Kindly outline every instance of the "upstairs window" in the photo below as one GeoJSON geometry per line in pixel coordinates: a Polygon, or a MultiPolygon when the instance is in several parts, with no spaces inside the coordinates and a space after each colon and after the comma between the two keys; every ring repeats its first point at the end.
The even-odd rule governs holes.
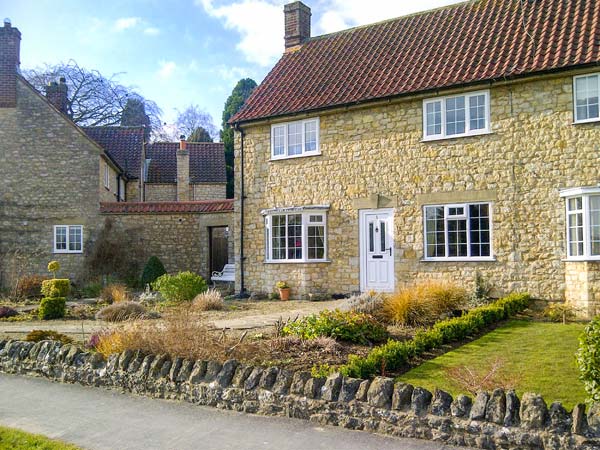
{"type": "Polygon", "coordinates": [[[308,211],[306,212],[274,213],[265,215],[266,239],[266,262],[301,262],[322,261],[326,260],[326,214],[322,211],[308,211]]]}
{"type": "Polygon", "coordinates": [[[271,126],[271,153],[272,159],[282,159],[320,154],[319,147],[319,118],[273,125],[271,126]]]}
{"type": "Polygon", "coordinates": [[[599,98],[600,86],[600,75],[594,74],[574,77],[574,114],[576,123],[582,123],[596,121],[600,120],[599,98]]]}
{"type": "Polygon", "coordinates": [[[489,91],[482,91],[461,95],[423,100],[423,140],[431,140],[489,133],[490,129],[489,118],[489,91]]]}
{"type": "Polygon", "coordinates": [[[82,253],[83,249],[83,225],[56,225],[54,228],[54,253],[82,253]]]}
{"type": "Polygon", "coordinates": [[[103,173],[104,181],[104,186],[106,189],[110,189],[110,172],[109,168],[108,163],[104,162],[104,175],[103,173]]]}
{"type": "Polygon", "coordinates": [[[491,235],[491,203],[475,203],[471,204],[437,205],[424,207],[425,223],[425,259],[432,260],[460,260],[464,259],[481,260],[492,260],[491,235]]]}
{"type": "Polygon", "coordinates": [[[578,260],[600,259],[600,188],[578,188],[565,191],[560,195],[566,198],[566,223],[567,245],[567,259],[578,260]]]}

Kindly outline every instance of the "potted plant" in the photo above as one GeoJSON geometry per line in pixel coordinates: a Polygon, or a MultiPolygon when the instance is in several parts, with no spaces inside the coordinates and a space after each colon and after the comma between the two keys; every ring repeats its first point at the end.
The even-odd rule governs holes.
{"type": "Polygon", "coordinates": [[[276,286],[279,291],[280,298],[283,302],[289,300],[290,292],[290,288],[286,281],[280,281],[278,282],[277,282],[276,286]]]}

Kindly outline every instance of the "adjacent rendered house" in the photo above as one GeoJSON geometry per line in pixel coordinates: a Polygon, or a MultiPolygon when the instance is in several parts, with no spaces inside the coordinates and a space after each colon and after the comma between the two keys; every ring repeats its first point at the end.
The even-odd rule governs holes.
{"type": "Polygon", "coordinates": [[[148,144],[144,142],[144,130],[140,127],[77,127],[66,114],[67,87],[63,80],[50,84],[43,96],[21,76],[19,70],[21,33],[6,20],[0,30],[0,288],[10,288],[23,275],[46,274],[48,261],[58,260],[62,265],[61,273],[78,283],[86,281],[85,260],[96,237],[108,219],[116,226],[126,230],[132,241],[139,241],[144,251],[140,265],[151,255],[160,257],[168,271],[192,270],[208,278],[213,270],[221,270],[234,249],[227,237],[232,221],[233,202],[225,198],[226,175],[223,144],[195,144],[182,141],[178,143],[148,144]],[[153,181],[160,179],[172,195],[159,199],[152,198],[153,181]]]}
{"type": "Polygon", "coordinates": [[[469,2],[311,38],[311,10],[300,1],[285,6],[285,53],[232,121],[236,133],[236,243],[238,250],[238,288],[250,292],[271,292],[277,280],[286,280],[297,298],[312,293],[345,293],[374,290],[390,292],[418,280],[443,279],[473,287],[477,273],[494,287],[493,295],[524,290],[541,299],[574,302],[587,314],[593,314],[600,299],[600,3],[581,0],[485,0],[469,2]]]}

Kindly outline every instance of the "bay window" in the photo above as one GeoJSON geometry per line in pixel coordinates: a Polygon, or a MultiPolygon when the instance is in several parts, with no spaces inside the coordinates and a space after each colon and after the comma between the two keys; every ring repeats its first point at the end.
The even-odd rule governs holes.
{"type": "Polygon", "coordinates": [[[425,255],[425,260],[460,260],[464,259],[479,260],[492,260],[491,233],[491,203],[472,203],[470,204],[434,205],[424,207],[425,255]]]}
{"type": "Polygon", "coordinates": [[[291,208],[287,210],[283,209],[263,212],[265,216],[266,244],[266,262],[295,262],[326,261],[326,213],[322,210],[306,210],[302,208],[291,208]]]}
{"type": "Polygon", "coordinates": [[[566,226],[567,248],[567,259],[576,260],[589,260],[600,259],[600,187],[582,188],[569,189],[561,193],[561,197],[565,197],[566,205],[566,226]]]}
{"type": "Polygon", "coordinates": [[[464,136],[488,133],[490,129],[489,118],[489,91],[480,91],[466,94],[428,99],[423,101],[423,140],[430,140],[464,136]]]}
{"type": "Polygon", "coordinates": [[[271,130],[271,155],[272,159],[281,159],[319,154],[319,118],[305,120],[285,123],[272,125],[271,130]]]}

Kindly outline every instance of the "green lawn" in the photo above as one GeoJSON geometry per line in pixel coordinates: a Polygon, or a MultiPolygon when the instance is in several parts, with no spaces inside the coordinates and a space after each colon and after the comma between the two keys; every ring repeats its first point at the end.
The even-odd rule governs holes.
{"type": "Polygon", "coordinates": [[[11,428],[4,427],[0,426],[0,450],[78,450],[78,447],[60,442],[61,441],[52,440],[40,435],[35,435],[11,428]]]}
{"type": "Polygon", "coordinates": [[[483,371],[498,359],[502,361],[502,365],[498,372],[504,379],[512,380],[517,393],[521,395],[525,392],[535,392],[541,394],[549,405],[552,401],[560,401],[568,409],[585,400],[583,385],[579,380],[574,355],[578,346],[578,337],[584,329],[583,324],[560,324],[536,322],[523,320],[512,320],[505,325],[472,342],[424,363],[399,377],[399,380],[432,390],[437,387],[454,395],[467,392],[454,381],[448,378],[447,368],[463,366],[478,371],[483,371]]]}

